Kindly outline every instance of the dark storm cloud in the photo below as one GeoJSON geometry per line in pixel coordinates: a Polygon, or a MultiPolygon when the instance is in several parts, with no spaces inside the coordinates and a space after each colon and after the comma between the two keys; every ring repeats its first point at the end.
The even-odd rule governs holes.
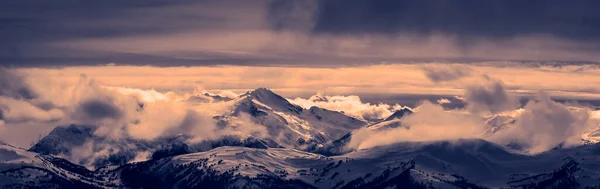
{"type": "Polygon", "coordinates": [[[91,100],[83,102],[78,109],[82,112],[84,116],[93,120],[97,120],[109,118],[110,119],[118,119],[122,117],[123,116],[123,112],[115,105],[110,102],[99,100],[91,100]]]}
{"type": "Polygon", "coordinates": [[[472,70],[468,67],[464,66],[450,66],[446,67],[438,66],[436,67],[422,67],[421,69],[424,73],[427,78],[432,81],[438,83],[436,82],[450,81],[459,79],[470,75],[472,70]]]}
{"type": "Polygon", "coordinates": [[[14,98],[19,99],[31,99],[37,96],[23,80],[23,77],[13,72],[8,71],[0,68],[0,96],[5,96],[14,98]]]}
{"type": "MultiPolygon", "coordinates": [[[[206,0],[200,1],[184,0],[172,1],[150,0],[134,0],[128,1],[110,0],[93,2],[72,0],[56,1],[32,0],[28,1],[0,1],[0,66],[18,67],[91,65],[114,63],[124,65],[185,66],[222,64],[237,65],[305,65],[312,66],[362,64],[369,62],[415,61],[419,62],[443,60],[458,61],[502,60],[506,56],[476,55],[469,56],[458,53],[450,55],[419,55],[432,49],[414,47],[419,36],[426,37],[437,34],[446,34],[459,38],[458,48],[468,47],[469,42],[479,42],[481,38],[502,39],[523,35],[541,34],[577,42],[564,51],[569,61],[575,58],[595,63],[600,46],[592,42],[600,40],[600,11],[596,11],[600,5],[600,1],[587,0],[583,1],[531,0],[488,1],[466,0],[453,1],[435,0],[259,0],[255,1],[233,0],[206,0]],[[205,36],[208,44],[197,48],[185,47],[164,47],[164,52],[144,51],[135,51],[136,40],[143,36],[158,40],[174,40],[178,34],[211,32],[226,35],[230,32],[238,32],[249,38],[260,36],[277,37],[279,31],[288,31],[301,37],[307,35],[310,39],[290,42],[294,48],[288,49],[279,47],[289,45],[283,40],[265,41],[258,42],[240,37],[240,44],[232,43],[226,39],[214,40],[213,36],[205,36]],[[366,44],[367,48],[338,54],[357,54],[362,55],[346,58],[337,56],[336,36],[366,38],[409,33],[411,43],[399,44],[394,41],[382,40],[366,44]],[[413,47],[415,51],[395,58],[383,51],[390,47],[413,47]],[[230,51],[249,51],[244,57],[227,52],[215,55],[214,51],[230,51]],[[114,48],[115,41],[128,45],[135,50],[114,48]],[[381,54],[381,57],[367,58],[361,54],[381,54]],[[188,50],[197,53],[192,56],[179,52],[188,50]],[[258,49],[238,47],[245,43],[258,49]],[[102,41],[107,43],[91,45],[90,41],[102,41]],[[315,61],[328,62],[323,64],[306,63],[315,61]],[[69,46],[78,41],[80,46],[69,46]],[[580,57],[580,53],[591,57],[580,57]],[[593,43],[587,46],[579,43],[593,43]]],[[[566,61],[560,55],[540,60],[541,55],[524,52],[523,57],[506,57],[512,60],[566,61]]],[[[559,43],[558,47],[547,45],[532,48],[547,50],[548,54],[565,49],[559,43]]],[[[498,43],[498,48],[513,49],[498,43]]],[[[532,49],[528,46],[523,45],[523,49],[532,49]]],[[[153,49],[146,45],[140,48],[153,49]]]]}
{"type": "MultiPolygon", "coordinates": [[[[32,1],[4,1],[0,2],[0,22],[2,22],[2,39],[14,42],[19,42],[58,41],[72,38],[105,37],[160,32],[170,32],[176,29],[185,29],[185,22],[190,20],[181,21],[174,18],[177,16],[182,17],[186,15],[161,15],[135,14],[136,10],[140,10],[170,6],[181,4],[191,3],[191,1],[162,1],[154,0],[144,1],[140,0],[126,1],[111,0],[94,2],[69,0],[57,2],[34,0],[32,1]],[[174,19],[168,22],[160,17],[174,19]]],[[[197,23],[204,21],[198,18],[197,23]]],[[[186,25],[192,27],[197,25],[186,25]]]]}
{"type": "Polygon", "coordinates": [[[310,19],[314,22],[311,29],[314,33],[347,34],[370,34],[374,33],[391,34],[409,32],[426,36],[435,33],[455,34],[467,41],[469,37],[486,37],[493,38],[512,37],[524,34],[547,34],[573,40],[600,40],[600,1],[591,0],[573,1],[551,0],[535,0],[525,1],[519,0],[497,1],[463,0],[452,1],[440,0],[331,0],[313,1],[310,7],[306,1],[300,0],[275,0],[271,3],[269,19],[273,27],[279,29],[288,29],[296,26],[295,22],[310,19]],[[312,11],[312,14],[299,14],[298,10],[312,11]]]}
{"type": "Polygon", "coordinates": [[[513,109],[517,107],[517,101],[512,97],[508,93],[504,85],[501,81],[498,81],[487,78],[490,83],[483,85],[473,85],[466,88],[465,91],[464,97],[467,104],[467,108],[471,111],[476,113],[487,112],[494,114],[504,111],[513,109]]]}
{"type": "MultiPolygon", "coordinates": [[[[153,55],[68,48],[53,46],[53,43],[75,40],[104,39],[152,34],[168,34],[200,28],[211,29],[225,27],[223,23],[230,23],[223,16],[203,14],[200,9],[206,6],[225,6],[232,1],[217,1],[213,0],[199,1],[181,0],[177,1],[141,0],[124,1],[114,0],[92,2],[88,1],[67,0],[56,2],[37,0],[31,1],[0,1],[0,39],[3,43],[0,47],[0,65],[11,66],[46,66],[91,65],[106,64],[117,60],[127,62],[153,64],[157,62],[173,61],[173,58],[153,55]],[[178,9],[188,6],[199,8],[198,13],[190,10],[182,11],[178,9]]],[[[178,60],[184,64],[191,64],[185,60],[178,60]]]]}

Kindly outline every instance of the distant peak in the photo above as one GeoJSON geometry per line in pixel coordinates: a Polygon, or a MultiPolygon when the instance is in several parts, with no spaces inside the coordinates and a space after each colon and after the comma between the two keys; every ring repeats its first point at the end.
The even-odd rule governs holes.
{"type": "Polygon", "coordinates": [[[281,100],[281,99],[285,100],[284,98],[274,92],[269,89],[261,87],[249,92],[249,96],[250,96],[260,101],[271,99],[276,99],[281,100]]]}
{"type": "Polygon", "coordinates": [[[274,92],[267,88],[261,87],[262,88],[258,88],[250,92],[252,94],[275,94],[274,92]]]}
{"type": "Polygon", "coordinates": [[[318,92],[318,93],[310,97],[309,100],[313,102],[326,102],[328,101],[328,97],[323,93],[322,92],[318,92]]]}
{"type": "Polygon", "coordinates": [[[294,105],[289,102],[283,97],[275,93],[269,89],[262,87],[261,87],[247,93],[251,98],[256,100],[278,111],[292,111],[298,113],[303,110],[302,109],[302,108],[298,106],[294,105]]]}
{"type": "Polygon", "coordinates": [[[395,119],[399,119],[405,116],[413,113],[413,111],[406,107],[399,110],[397,110],[391,115],[387,118],[386,117],[385,121],[389,121],[395,119]]]}
{"type": "Polygon", "coordinates": [[[216,94],[211,94],[207,92],[203,94],[204,96],[209,98],[212,99],[213,102],[219,102],[232,100],[233,99],[225,96],[223,96],[216,94]]]}

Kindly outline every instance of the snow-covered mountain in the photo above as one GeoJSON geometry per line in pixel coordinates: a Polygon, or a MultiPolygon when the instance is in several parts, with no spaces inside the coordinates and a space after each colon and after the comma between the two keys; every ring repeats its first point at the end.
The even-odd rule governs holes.
{"type": "Polygon", "coordinates": [[[484,122],[491,127],[481,136],[486,137],[488,137],[500,131],[501,130],[506,129],[516,123],[516,119],[510,116],[506,115],[496,115],[489,118],[484,122]]]}
{"type": "MultiPolygon", "coordinates": [[[[356,130],[355,131],[348,133],[340,138],[336,140],[326,143],[323,145],[316,148],[311,151],[312,152],[325,155],[340,155],[348,152],[351,150],[347,146],[356,130]]],[[[402,123],[402,118],[413,113],[413,111],[407,108],[402,108],[404,109],[397,110],[386,118],[365,127],[368,129],[374,131],[383,131],[403,126],[402,123]]]]}
{"type": "Polygon", "coordinates": [[[233,99],[225,96],[216,95],[216,94],[203,93],[202,95],[193,95],[189,97],[188,98],[186,101],[191,102],[201,103],[214,102],[224,102],[232,100],[233,99]]]}
{"type": "Polygon", "coordinates": [[[402,118],[413,113],[413,111],[407,108],[402,108],[404,109],[397,110],[389,116],[382,121],[373,124],[368,126],[368,129],[375,130],[384,130],[392,128],[394,128],[402,126],[402,118]]]}
{"type": "Polygon", "coordinates": [[[52,155],[62,157],[68,159],[73,162],[91,168],[98,168],[106,166],[114,166],[123,165],[129,162],[153,159],[201,151],[205,151],[222,146],[238,146],[256,148],[260,148],[281,147],[271,141],[267,141],[253,137],[243,137],[231,135],[223,136],[216,140],[207,140],[191,144],[187,143],[189,137],[182,135],[152,140],[138,140],[126,138],[122,139],[115,139],[98,136],[94,134],[96,127],[87,125],[73,125],[57,127],[53,130],[45,137],[29,149],[29,151],[45,155],[52,155]]]}
{"type": "Polygon", "coordinates": [[[405,116],[413,113],[413,111],[408,108],[403,108],[399,110],[397,110],[385,119],[383,120],[386,121],[390,121],[396,119],[400,119],[405,116]]]}
{"type": "Polygon", "coordinates": [[[510,150],[483,140],[458,140],[454,141],[422,142],[407,142],[361,150],[338,156],[325,156],[293,149],[278,148],[262,149],[239,147],[220,147],[204,152],[192,153],[135,163],[131,163],[117,167],[98,170],[94,172],[55,157],[42,155],[5,145],[0,145],[0,180],[4,187],[38,187],[87,188],[91,187],[108,188],[390,188],[570,188],[600,188],[600,145],[596,144],[564,149],[555,150],[533,156],[514,153],[510,150]]]}
{"type": "Polygon", "coordinates": [[[364,122],[339,112],[316,107],[305,109],[291,103],[284,98],[265,88],[260,88],[242,95],[236,99],[232,100],[234,110],[215,117],[225,125],[239,119],[242,114],[247,114],[251,116],[251,121],[257,124],[265,127],[268,133],[267,139],[275,142],[279,145],[287,148],[304,149],[310,149],[315,147],[340,138],[344,135],[367,124],[364,122]]]}
{"type": "MultiPolygon", "coordinates": [[[[489,138],[498,133],[508,129],[512,127],[520,127],[517,125],[518,119],[510,115],[495,115],[485,120],[485,124],[490,127],[481,135],[481,138],[489,138]]],[[[600,126],[595,127],[597,128],[592,129],[581,134],[581,140],[582,144],[586,145],[598,143],[600,142],[600,126]]],[[[507,145],[512,148],[519,149],[521,146],[517,143],[511,143],[507,145]]],[[[561,148],[560,144],[557,148],[561,148]]]]}
{"type": "Polygon", "coordinates": [[[89,125],[77,125],[73,124],[68,126],[60,126],[54,129],[28,150],[30,151],[45,155],[52,155],[62,157],[81,165],[91,168],[97,168],[105,166],[122,165],[134,161],[144,160],[153,157],[159,157],[167,155],[176,155],[193,152],[184,142],[186,138],[184,136],[165,138],[152,141],[129,139],[130,138],[114,139],[93,135],[97,128],[89,125]]]}
{"type": "Polygon", "coordinates": [[[204,151],[223,146],[240,146],[256,148],[266,148],[283,147],[310,151],[338,139],[354,130],[367,125],[364,122],[336,111],[332,111],[316,107],[304,109],[289,102],[284,98],[265,88],[260,88],[241,95],[234,99],[223,101],[229,104],[231,109],[221,112],[213,117],[219,125],[218,129],[226,130],[238,124],[253,124],[266,130],[266,135],[259,136],[247,135],[241,136],[235,133],[223,136],[217,139],[203,141],[192,143],[188,142],[190,136],[185,133],[175,137],[159,138],[151,141],[123,138],[118,140],[94,135],[97,127],[89,125],[73,125],[57,127],[32,147],[30,151],[43,154],[58,155],[85,166],[98,168],[109,165],[122,165],[129,162],[143,160],[156,156],[160,157],[185,153],[204,151]],[[73,149],[77,151],[76,155],[72,154],[73,149]]]}
{"type": "Polygon", "coordinates": [[[4,143],[0,143],[0,188],[104,188],[119,187],[106,180],[102,180],[103,176],[95,174],[84,167],[70,163],[69,161],[51,156],[41,155],[37,153],[24,150],[4,143]]]}
{"type": "MultiPolygon", "coordinates": [[[[72,125],[57,127],[27,151],[0,142],[0,188],[217,188],[480,188],[600,188],[600,145],[594,142],[599,132],[587,133],[588,145],[569,148],[558,148],[536,155],[524,155],[512,148],[477,139],[449,141],[403,142],[385,146],[379,146],[357,151],[346,147],[354,133],[361,129],[382,132],[399,127],[406,127],[404,118],[413,112],[407,108],[398,110],[388,117],[370,125],[341,112],[315,107],[305,109],[290,102],[264,87],[212,105],[225,108],[211,114],[218,128],[226,131],[241,124],[249,124],[262,128],[265,132],[259,135],[232,132],[215,139],[191,142],[192,136],[185,133],[151,140],[139,140],[128,138],[113,139],[95,135],[97,127],[92,125],[72,125]]],[[[516,117],[506,115],[496,115],[489,118],[482,118],[490,129],[481,136],[488,137],[507,128],[518,126],[516,117]]]]}

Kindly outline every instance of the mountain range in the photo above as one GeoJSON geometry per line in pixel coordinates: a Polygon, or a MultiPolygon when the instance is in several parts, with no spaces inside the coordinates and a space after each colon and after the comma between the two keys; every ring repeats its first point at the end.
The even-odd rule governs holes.
{"type": "MultiPolygon", "coordinates": [[[[29,149],[25,150],[5,143],[0,143],[0,188],[395,188],[600,188],[600,144],[591,141],[586,145],[569,148],[559,148],[535,155],[525,155],[508,146],[503,146],[480,139],[463,139],[446,141],[404,142],[358,150],[348,149],[347,145],[356,130],[363,128],[382,131],[398,127],[406,127],[402,122],[404,117],[414,112],[410,109],[397,110],[387,118],[374,122],[368,122],[339,112],[316,107],[306,109],[292,103],[268,89],[261,88],[230,98],[207,94],[187,100],[195,102],[218,102],[230,104],[230,109],[213,116],[220,129],[233,127],[242,120],[265,128],[266,135],[241,135],[233,133],[214,139],[191,143],[186,133],[152,140],[126,139],[117,140],[94,135],[97,126],[74,124],[57,127],[29,149]],[[84,147],[92,152],[81,153],[84,147]]],[[[512,127],[517,120],[509,116],[493,116],[485,122],[492,127],[484,135],[491,135],[505,127],[512,127]]]]}

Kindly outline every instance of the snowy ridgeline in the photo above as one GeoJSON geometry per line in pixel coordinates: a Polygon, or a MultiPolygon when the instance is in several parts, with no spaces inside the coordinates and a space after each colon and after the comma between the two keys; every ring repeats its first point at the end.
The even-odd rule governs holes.
{"type": "Polygon", "coordinates": [[[0,188],[38,187],[43,188],[55,187],[66,188],[214,188],[242,188],[246,187],[271,188],[381,188],[397,186],[401,188],[410,186],[417,188],[501,188],[505,187],[522,188],[571,188],[600,187],[600,145],[596,144],[566,149],[560,149],[533,156],[524,155],[513,153],[503,147],[481,140],[459,140],[455,141],[401,143],[352,152],[341,156],[327,156],[291,149],[279,148],[261,149],[242,147],[219,147],[209,151],[186,154],[141,162],[102,168],[92,171],[59,158],[30,152],[4,144],[0,146],[0,188]]]}
{"type": "MultiPolygon", "coordinates": [[[[414,113],[409,109],[401,109],[384,119],[368,121],[339,112],[316,107],[306,109],[296,105],[267,89],[261,88],[231,99],[206,96],[226,105],[227,109],[214,115],[220,134],[219,138],[192,143],[193,136],[183,134],[150,140],[127,138],[116,140],[94,134],[97,127],[90,125],[73,125],[58,127],[27,151],[5,144],[0,145],[0,188],[165,188],[384,188],[388,187],[409,188],[569,188],[600,187],[600,144],[596,144],[598,135],[591,133],[582,138],[586,145],[572,148],[558,148],[533,156],[518,152],[518,146],[501,146],[480,139],[427,142],[403,142],[358,150],[347,147],[354,137],[362,132],[372,132],[385,133],[398,128],[409,128],[404,122],[404,116],[414,113]],[[254,134],[235,131],[250,123],[255,125],[250,129],[254,134]]],[[[517,127],[515,118],[507,115],[499,115],[489,118],[474,118],[484,120],[489,129],[481,133],[481,138],[489,137],[505,130],[517,127]]],[[[199,99],[191,98],[193,104],[199,99]]]]}
{"type": "Polygon", "coordinates": [[[341,138],[355,130],[366,126],[367,123],[339,112],[316,107],[305,109],[289,102],[284,98],[267,89],[262,88],[241,95],[237,98],[224,101],[222,105],[229,108],[215,114],[212,118],[217,124],[215,133],[218,137],[194,142],[194,136],[184,134],[161,137],[154,140],[140,140],[132,138],[121,138],[117,139],[96,135],[97,127],[92,125],[73,125],[57,127],[28,150],[38,153],[63,157],[77,164],[83,165],[89,168],[96,168],[111,165],[120,165],[131,162],[181,154],[204,151],[223,146],[241,146],[255,148],[264,148],[281,147],[314,152],[323,151],[324,147],[341,138]]]}

